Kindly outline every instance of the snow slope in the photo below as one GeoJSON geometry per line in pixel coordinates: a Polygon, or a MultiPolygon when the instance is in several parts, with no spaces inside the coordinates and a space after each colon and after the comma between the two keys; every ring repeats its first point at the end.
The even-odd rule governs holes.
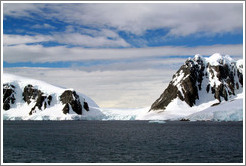
{"type": "MultiPolygon", "coordinates": [[[[83,111],[83,115],[79,115],[72,111],[67,114],[65,114],[61,111],[64,106],[60,101],[59,97],[66,89],[59,87],[51,85],[42,81],[21,77],[10,74],[4,73],[2,77],[2,84],[9,83],[15,86],[15,96],[16,100],[14,104],[11,104],[11,109],[7,110],[3,110],[3,119],[6,120],[62,120],[85,119],[101,119],[103,115],[98,106],[95,102],[84,94],[78,93],[81,104],[85,101],[87,102],[90,108],[90,111],[83,111]],[[30,109],[36,104],[33,100],[30,104],[24,102],[22,94],[24,87],[30,83],[35,88],[42,91],[46,95],[52,95],[52,102],[50,106],[43,110],[41,110],[29,116],[30,109]]],[[[71,90],[73,89],[68,89],[71,90]]]]}
{"type": "Polygon", "coordinates": [[[191,120],[192,121],[204,121],[208,120],[217,121],[243,121],[243,98],[243,94],[239,94],[236,98],[228,102],[223,102],[219,105],[211,107],[208,108],[196,113],[194,113],[184,118],[191,120]]]}
{"type": "MultiPolygon", "coordinates": [[[[243,116],[244,110],[243,103],[243,93],[240,93],[234,98],[229,101],[223,101],[221,104],[211,107],[212,102],[214,101],[210,102],[204,103],[198,106],[189,107],[187,104],[178,99],[176,99],[167,107],[166,111],[152,112],[143,113],[141,116],[137,116],[136,119],[153,120],[175,120],[188,119],[191,121],[242,121],[244,118],[244,114],[243,116]]],[[[148,109],[147,107],[146,110],[148,109]]]]}
{"type": "Polygon", "coordinates": [[[176,99],[167,107],[166,111],[153,112],[149,112],[149,107],[145,108],[127,109],[109,109],[101,108],[101,110],[105,116],[102,120],[149,120],[150,123],[165,123],[162,121],[171,120],[175,120],[188,119],[192,121],[241,121],[244,119],[243,112],[243,93],[241,93],[236,96],[228,101],[224,101],[220,104],[212,107],[210,106],[215,102],[213,101],[201,104],[199,106],[195,106],[191,107],[183,101],[176,99]]]}

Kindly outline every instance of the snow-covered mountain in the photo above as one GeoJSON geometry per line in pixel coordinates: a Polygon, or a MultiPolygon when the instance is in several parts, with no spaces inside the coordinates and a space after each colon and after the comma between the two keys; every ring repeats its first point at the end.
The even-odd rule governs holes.
{"type": "Polygon", "coordinates": [[[100,110],[97,104],[93,100],[86,96],[82,94],[78,93],[72,89],[66,89],[51,85],[41,81],[26,78],[4,73],[2,78],[3,82],[3,119],[8,120],[20,119],[29,120],[58,120],[81,119],[101,119],[103,115],[100,110]]]}
{"type": "Polygon", "coordinates": [[[243,93],[243,60],[234,61],[229,55],[223,55],[216,53],[207,58],[204,58],[199,55],[195,55],[193,59],[189,58],[185,62],[175,74],[174,74],[172,79],[168,86],[161,95],[152,105],[149,112],[156,112],[165,111],[169,112],[170,110],[174,109],[178,112],[181,107],[180,114],[189,110],[192,114],[191,107],[193,107],[197,110],[202,110],[206,107],[214,106],[218,105],[224,101],[230,101],[234,99],[237,95],[243,93]]]}
{"type": "Polygon", "coordinates": [[[132,108],[119,109],[109,108],[99,108],[97,104],[90,98],[71,89],[62,88],[45,83],[45,82],[4,73],[2,77],[3,89],[3,119],[6,120],[150,120],[151,123],[164,123],[164,120],[173,120],[188,119],[192,121],[201,120],[224,121],[243,121],[243,106],[244,102],[243,85],[243,60],[235,61],[227,55],[226,56],[216,53],[208,58],[204,58],[197,54],[193,59],[189,58],[173,76],[172,80],[159,99],[156,100],[151,107],[145,108],[132,108]]]}

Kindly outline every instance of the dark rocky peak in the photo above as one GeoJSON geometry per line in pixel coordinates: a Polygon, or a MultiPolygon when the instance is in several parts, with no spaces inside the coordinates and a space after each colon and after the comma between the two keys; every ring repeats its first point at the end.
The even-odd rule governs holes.
{"type": "Polygon", "coordinates": [[[15,91],[15,86],[11,84],[3,84],[3,108],[4,110],[8,110],[10,109],[10,105],[15,103],[16,98],[15,97],[16,92],[15,91]]]}
{"type": "Polygon", "coordinates": [[[3,93],[2,91],[3,99],[3,105],[2,107],[6,115],[7,116],[11,115],[15,116],[24,115],[22,116],[30,115],[30,119],[42,118],[43,119],[56,119],[55,115],[59,119],[73,119],[74,115],[77,114],[81,115],[85,111],[90,111],[90,109],[95,110],[89,106],[98,107],[94,101],[81,94],[76,93],[76,91],[62,88],[51,85],[41,81],[25,78],[5,73],[4,75],[3,93]],[[73,114],[73,116],[64,116],[63,113],[66,114],[73,114]],[[15,114],[15,112],[20,111],[19,113],[15,114]],[[88,99],[89,103],[86,102],[88,99]]]}
{"type": "Polygon", "coordinates": [[[45,96],[47,95],[45,95],[41,92],[42,93],[38,94],[38,96],[35,102],[36,103],[29,113],[29,115],[31,115],[36,112],[36,108],[38,108],[40,110],[44,110],[49,106],[51,105],[52,97],[51,95],[45,96]]]}
{"type": "Polygon", "coordinates": [[[36,109],[43,110],[47,108],[51,103],[52,99],[52,96],[50,95],[45,95],[42,91],[35,88],[30,84],[27,84],[29,85],[25,86],[22,94],[23,98],[23,100],[29,104],[33,101],[35,104],[33,108],[32,106],[30,113],[29,111],[29,115],[31,115],[36,112],[36,109]]]}
{"type": "Polygon", "coordinates": [[[67,91],[64,91],[60,97],[60,101],[65,105],[63,109],[63,113],[66,114],[73,110],[75,112],[80,115],[82,114],[82,107],[79,96],[75,91],[69,90],[65,90],[67,91]]]}
{"type": "Polygon", "coordinates": [[[29,104],[31,103],[31,99],[34,100],[38,97],[37,96],[43,95],[41,94],[43,93],[39,90],[33,87],[32,85],[28,84],[29,85],[25,86],[22,94],[23,98],[23,100],[29,104]]]}
{"type": "Polygon", "coordinates": [[[201,69],[203,66],[204,68],[205,59],[201,56],[198,54],[196,55],[195,55],[193,59],[191,58],[189,58],[185,61],[184,66],[185,64],[188,68],[192,68],[192,69],[196,68],[201,69]]]}
{"type": "Polygon", "coordinates": [[[196,99],[199,99],[198,90],[199,89],[201,89],[201,85],[204,74],[204,70],[205,68],[204,64],[204,60],[201,56],[197,55],[192,59],[190,58],[185,61],[185,62],[180,68],[173,76],[171,81],[166,89],[158,99],[152,104],[151,109],[152,110],[166,109],[167,105],[174,99],[178,97],[179,98],[183,101],[185,101],[189,106],[193,106],[195,103],[196,99]]]}
{"type": "Polygon", "coordinates": [[[216,55],[218,57],[217,62],[218,63],[210,62],[208,59],[207,66],[207,71],[209,76],[210,74],[210,82],[207,86],[207,92],[208,94],[211,88],[211,93],[214,94],[214,98],[218,100],[220,103],[222,100],[222,98],[227,101],[229,96],[234,95],[235,95],[235,91],[243,87],[243,75],[242,70],[240,70],[237,66],[237,62],[232,59],[228,56],[224,56],[216,55]]]}
{"type": "Polygon", "coordinates": [[[229,96],[235,95],[235,90],[241,89],[239,88],[243,86],[243,75],[242,71],[243,66],[241,64],[237,66],[237,62],[228,56],[223,56],[219,54],[213,54],[212,56],[206,59],[199,55],[195,55],[194,58],[188,58],[185,62],[180,68],[173,76],[172,80],[168,86],[162,94],[152,105],[150,110],[165,110],[169,103],[174,99],[178,97],[182,101],[184,101],[191,107],[195,105],[197,100],[203,97],[204,94],[209,93],[213,94],[214,98],[220,102],[223,100],[227,101],[229,96]]]}

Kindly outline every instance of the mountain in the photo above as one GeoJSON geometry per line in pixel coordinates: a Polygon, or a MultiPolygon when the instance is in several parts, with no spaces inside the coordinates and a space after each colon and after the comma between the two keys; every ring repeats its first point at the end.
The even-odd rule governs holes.
{"type": "Polygon", "coordinates": [[[72,89],[67,89],[54,86],[41,81],[26,78],[4,73],[2,78],[3,80],[3,115],[5,120],[21,119],[28,120],[45,120],[43,119],[52,120],[58,120],[81,119],[95,119],[99,118],[100,120],[103,115],[100,110],[97,104],[91,99],[83,94],[79,93],[72,89]]]}
{"type": "Polygon", "coordinates": [[[173,76],[173,78],[166,89],[160,97],[153,103],[151,107],[145,108],[110,109],[106,108],[99,108],[97,104],[91,99],[83,94],[79,93],[72,89],[63,88],[51,85],[41,81],[17,76],[4,73],[2,77],[3,89],[3,119],[6,120],[150,120],[149,123],[164,123],[164,120],[179,120],[183,118],[193,121],[201,120],[220,121],[243,121],[243,104],[244,100],[243,87],[243,60],[234,61],[229,55],[224,56],[217,53],[207,58],[197,55],[193,58],[187,59],[177,72],[173,76]]]}
{"type": "Polygon", "coordinates": [[[189,58],[185,62],[180,68],[173,76],[168,86],[161,95],[152,105],[149,111],[152,112],[159,111],[166,111],[170,110],[182,105],[180,112],[182,113],[182,108],[185,113],[185,108],[194,107],[201,109],[203,108],[204,104],[212,106],[220,105],[219,104],[224,101],[230,101],[234,99],[238,93],[239,94],[243,92],[243,60],[234,61],[229,55],[223,55],[216,53],[209,57],[205,58],[199,55],[195,55],[193,59],[189,58]]]}

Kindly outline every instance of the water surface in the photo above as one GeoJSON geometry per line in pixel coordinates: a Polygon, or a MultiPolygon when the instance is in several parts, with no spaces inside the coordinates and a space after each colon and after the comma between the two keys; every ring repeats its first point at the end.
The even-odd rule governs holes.
{"type": "Polygon", "coordinates": [[[243,162],[243,122],[182,122],[150,123],[147,121],[4,121],[3,126],[3,162],[6,163],[235,163],[239,163],[243,162]]]}

